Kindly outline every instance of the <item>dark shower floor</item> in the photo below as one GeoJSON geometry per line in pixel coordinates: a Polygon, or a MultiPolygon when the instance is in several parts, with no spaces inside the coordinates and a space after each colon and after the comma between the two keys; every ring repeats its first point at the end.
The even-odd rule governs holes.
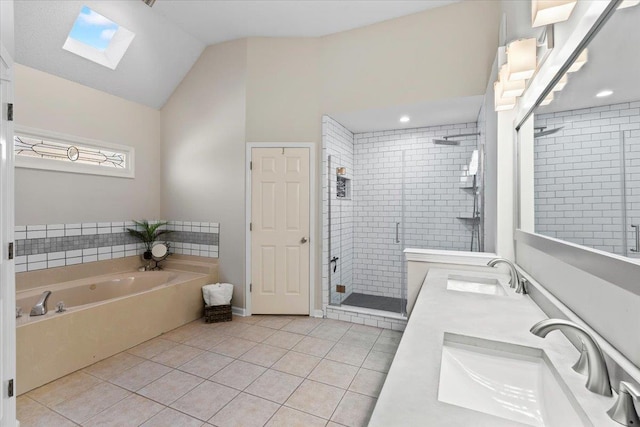
{"type": "Polygon", "coordinates": [[[368,295],[359,293],[351,293],[342,303],[342,305],[348,305],[358,307],[392,312],[397,313],[401,313],[402,304],[402,300],[399,298],[388,297],[372,295],[368,295]]]}

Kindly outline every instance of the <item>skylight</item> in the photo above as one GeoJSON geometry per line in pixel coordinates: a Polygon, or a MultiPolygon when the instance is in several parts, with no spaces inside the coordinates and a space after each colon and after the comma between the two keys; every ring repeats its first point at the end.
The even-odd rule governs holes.
{"type": "Polygon", "coordinates": [[[62,48],[108,68],[115,69],[135,36],[132,32],[86,6],[83,6],[62,48]]]}
{"type": "Polygon", "coordinates": [[[83,6],[69,34],[69,37],[102,51],[106,50],[114,35],[118,29],[119,25],[94,11],[87,6],[83,6]]]}

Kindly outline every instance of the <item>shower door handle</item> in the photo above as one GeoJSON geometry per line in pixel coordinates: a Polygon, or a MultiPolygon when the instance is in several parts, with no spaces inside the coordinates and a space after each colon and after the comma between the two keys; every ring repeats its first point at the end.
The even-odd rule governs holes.
{"type": "Polygon", "coordinates": [[[399,232],[400,222],[396,222],[396,232],[395,243],[400,243],[399,234],[399,232]]]}
{"type": "Polygon", "coordinates": [[[630,249],[631,252],[640,252],[640,225],[635,224],[637,225],[632,224],[631,227],[636,229],[635,230],[635,249],[630,249]]]}

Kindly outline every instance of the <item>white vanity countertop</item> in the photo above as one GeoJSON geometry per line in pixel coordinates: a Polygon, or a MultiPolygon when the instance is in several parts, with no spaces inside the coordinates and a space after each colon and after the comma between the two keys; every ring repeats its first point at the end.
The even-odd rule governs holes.
{"type": "Polygon", "coordinates": [[[529,297],[517,294],[507,285],[508,295],[503,297],[447,290],[447,279],[450,274],[498,279],[505,285],[509,276],[492,272],[490,268],[480,266],[477,271],[445,269],[430,269],[419,295],[370,421],[369,427],[420,426],[489,426],[493,427],[526,425],[439,401],[438,396],[441,356],[445,332],[542,349],[559,375],[594,426],[621,426],[608,418],[606,411],[614,404],[614,399],[595,394],[585,389],[586,376],[575,373],[571,368],[580,354],[559,331],[552,331],[544,340],[528,332],[535,323],[547,317],[529,297]]]}

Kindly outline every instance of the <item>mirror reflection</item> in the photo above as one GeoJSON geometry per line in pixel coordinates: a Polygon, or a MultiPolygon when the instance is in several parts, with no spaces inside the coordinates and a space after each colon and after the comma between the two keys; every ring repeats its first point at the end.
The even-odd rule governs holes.
{"type": "Polygon", "coordinates": [[[555,89],[551,97],[534,111],[534,185],[535,227],[536,233],[624,256],[637,257],[640,252],[640,27],[640,6],[617,10],[578,59],[586,62],[579,71],[567,74],[565,86],[560,90],[561,83],[555,89]]]}

